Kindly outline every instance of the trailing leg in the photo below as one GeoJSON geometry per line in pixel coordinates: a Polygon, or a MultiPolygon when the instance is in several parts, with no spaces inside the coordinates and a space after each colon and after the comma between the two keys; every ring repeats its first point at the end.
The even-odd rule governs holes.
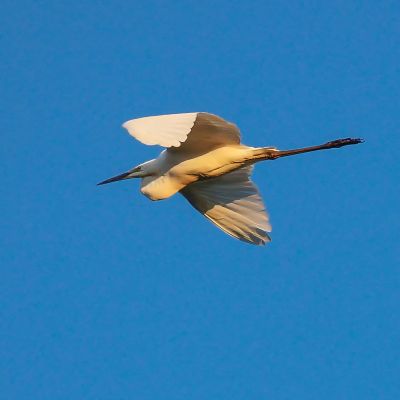
{"type": "Polygon", "coordinates": [[[290,156],[310,152],[335,148],[338,148],[350,145],[358,144],[363,142],[363,140],[358,138],[346,138],[344,139],[339,139],[332,141],[326,143],[321,145],[302,148],[289,150],[279,150],[269,147],[263,148],[259,148],[254,151],[254,159],[258,161],[259,160],[274,160],[278,158],[283,157],[290,156]]]}

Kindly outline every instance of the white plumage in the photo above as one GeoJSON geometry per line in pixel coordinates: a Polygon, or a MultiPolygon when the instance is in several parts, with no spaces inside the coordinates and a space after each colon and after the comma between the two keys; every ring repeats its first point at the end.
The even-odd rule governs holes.
{"type": "Polygon", "coordinates": [[[236,125],[229,122],[213,114],[202,112],[196,113],[188,113],[164,115],[134,119],[126,122],[122,126],[128,130],[129,134],[144,144],[149,145],[158,145],[169,148],[174,147],[180,147],[186,151],[191,150],[197,152],[205,149],[209,150],[217,147],[223,145],[240,143],[240,132],[236,125]]]}
{"type": "Polygon", "coordinates": [[[141,192],[153,201],[165,199],[179,192],[201,213],[222,230],[232,236],[243,241],[258,245],[271,241],[268,232],[272,231],[267,212],[257,188],[250,179],[253,164],[258,161],[274,159],[290,155],[360,143],[360,139],[341,139],[318,146],[285,151],[280,151],[272,147],[249,147],[240,143],[240,132],[236,125],[210,113],[198,112],[145,117],[127,121],[123,125],[134,138],[147,145],[159,145],[167,148],[155,159],[141,164],[127,172],[101,182],[103,184],[129,178],[142,178],[141,192]]]}
{"type": "Polygon", "coordinates": [[[260,244],[270,241],[270,236],[266,233],[271,231],[271,226],[269,222],[269,218],[261,197],[256,186],[250,179],[250,175],[252,171],[252,166],[247,167],[243,167],[219,177],[203,181],[199,181],[185,187],[181,192],[192,205],[195,208],[221,229],[228,234],[249,243],[260,244]]]}
{"type": "Polygon", "coordinates": [[[145,117],[131,120],[124,123],[123,126],[131,135],[144,144],[149,145],[159,145],[165,147],[178,146],[187,139],[187,137],[193,127],[196,119],[197,113],[187,113],[185,114],[180,114],[164,115],[149,117],[145,117]]]}

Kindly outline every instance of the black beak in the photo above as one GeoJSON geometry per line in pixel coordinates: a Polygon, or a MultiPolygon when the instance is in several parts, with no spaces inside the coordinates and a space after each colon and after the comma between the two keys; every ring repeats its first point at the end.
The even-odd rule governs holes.
{"type": "Polygon", "coordinates": [[[133,171],[130,171],[123,173],[119,175],[112,177],[101,182],[96,185],[102,185],[122,180],[127,179],[132,172],[133,171]]]}

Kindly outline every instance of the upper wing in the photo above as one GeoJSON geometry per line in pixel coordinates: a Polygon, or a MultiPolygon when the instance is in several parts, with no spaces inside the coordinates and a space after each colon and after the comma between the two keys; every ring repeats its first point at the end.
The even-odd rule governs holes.
{"type": "Polygon", "coordinates": [[[194,150],[199,151],[203,150],[207,151],[213,148],[228,144],[240,144],[240,132],[237,126],[215,115],[203,112],[191,113],[175,114],[146,117],[131,120],[124,123],[123,127],[127,129],[130,135],[147,145],[160,145],[164,147],[173,147],[188,151],[194,150]]]}
{"type": "Polygon", "coordinates": [[[268,215],[258,190],[249,177],[251,173],[252,167],[244,167],[219,177],[193,183],[184,188],[181,192],[184,196],[195,208],[226,233],[238,239],[252,244],[261,245],[271,240],[267,232],[271,232],[271,228],[268,215]]]}

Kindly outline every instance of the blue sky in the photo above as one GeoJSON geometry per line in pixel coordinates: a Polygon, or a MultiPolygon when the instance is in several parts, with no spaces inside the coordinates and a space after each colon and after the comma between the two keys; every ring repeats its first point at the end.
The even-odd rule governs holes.
{"type": "Polygon", "coordinates": [[[146,399],[391,399],[400,398],[399,295],[399,107],[400,7],[398,1],[167,1],[2,1],[0,49],[2,145],[0,149],[2,222],[0,226],[0,392],[3,399],[91,399],[95,400],[146,399]],[[365,145],[294,157],[257,165],[254,177],[270,212],[273,226],[272,243],[264,247],[249,246],[224,235],[178,196],[154,204],[139,193],[137,180],[96,188],[95,183],[154,157],[160,149],[135,142],[119,127],[123,121],[139,116],[209,110],[239,124],[246,144],[288,148],[322,143],[339,137],[364,137],[365,145]]]}

